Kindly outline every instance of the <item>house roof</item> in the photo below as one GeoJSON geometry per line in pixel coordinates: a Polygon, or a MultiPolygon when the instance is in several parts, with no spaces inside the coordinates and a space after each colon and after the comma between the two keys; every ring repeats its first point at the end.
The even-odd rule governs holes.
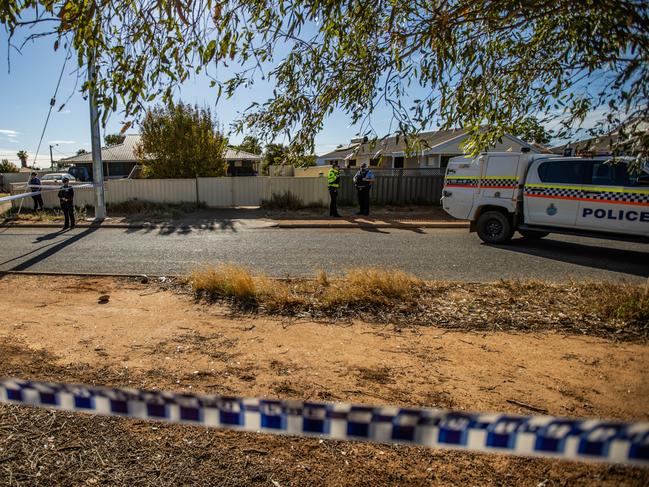
{"type": "Polygon", "coordinates": [[[649,120],[640,118],[632,118],[623,123],[608,134],[604,134],[594,137],[583,139],[579,141],[572,142],[551,148],[551,152],[558,154],[562,154],[566,148],[570,148],[576,151],[585,150],[596,153],[609,153],[614,145],[618,143],[621,128],[631,127],[633,131],[645,132],[649,131],[649,120]]]}
{"type": "Polygon", "coordinates": [[[319,159],[331,160],[344,159],[354,152],[354,150],[361,144],[357,143],[351,143],[346,145],[342,145],[331,151],[317,157],[319,159]]]}
{"type": "Polygon", "coordinates": [[[261,160],[262,156],[243,151],[230,147],[228,147],[224,155],[224,160],[261,160]]]}
{"type": "MultiPolygon", "coordinates": [[[[135,154],[135,147],[139,144],[141,137],[139,134],[128,134],[121,144],[106,147],[102,147],[101,152],[103,162],[137,162],[138,160],[135,154]]],[[[262,156],[228,147],[224,155],[224,160],[261,160],[262,156]]],[[[70,163],[92,163],[92,156],[91,152],[82,154],[62,159],[61,162],[70,163]]]]}
{"type": "MultiPolygon", "coordinates": [[[[120,144],[106,147],[102,147],[101,152],[102,161],[107,162],[136,162],[137,160],[134,153],[136,147],[140,140],[140,134],[129,134],[125,136],[124,141],[120,144]]],[[[92,153],[85,153],[67,158],[61,159],[61,162],[72,163],[92,163],[92,153]]]]}
{"type": "MultiPolygon", "coordinates": [[[[373,142],[357,143],[352,143],[346,146],[340,147],[329,153],[319,156],[319,159],[334,159],[339,155],[344,158],[352,153],[357,156],[369,156],[373,158],[383,155],[388,155],[404,153],[407,145],[406,140],[402,135],[393,135],[373,142]]],[[[450,129],[448,130],[435,131],[419,133],[419,137],[423,144],[422,148],[425,153],[435,153],[436,150],[457,139],[464,137],[467,133],[467,129],[450,129]]],[[[536,152],[541,152],[544,148],[535,144],[531,145],[517,138],[507,134],[507,137],[515,141],[525,147],[530,147],[536,152]]]]}

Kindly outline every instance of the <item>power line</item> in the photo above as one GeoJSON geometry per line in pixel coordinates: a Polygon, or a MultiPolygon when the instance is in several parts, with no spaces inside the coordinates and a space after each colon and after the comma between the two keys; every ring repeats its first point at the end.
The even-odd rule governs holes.
{"type": "Polygon", "coordinates": [[[34,158],[34,161],[36,161],[38,156],[43,139],[46,131],[51,114],[52,110],[56,104],[56,98],[62,79],[69,55],[72,43],[68,42],[66,54],[60,73],[55,90],[54,94],[50,101],[50,104],[48,112],[41,135],[34,158]]]}

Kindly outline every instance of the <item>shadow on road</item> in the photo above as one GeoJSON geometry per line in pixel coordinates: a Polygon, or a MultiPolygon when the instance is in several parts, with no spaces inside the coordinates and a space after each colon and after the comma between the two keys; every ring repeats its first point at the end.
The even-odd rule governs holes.
{"type": "Polygon", "coordinates": [[[216,231],[216,230],[237,232],[235,225],[236,221],[228,219],[207,219],[205,220],[195,221],[190,224],[182,223],[164,223],[160,225],[152,225],[148,227],[138,227],[128,228],[125,233],[129,234],[136,233],[150,234],[153,233],[164,236],[173,235],[185,235],[198,230],[216,231]]]}
{"type": "Polygon", "coordinates": [[[649,277],[649,252],[645,252],[633,250],[625,250],[601,246],[547,239],[535,240],[537,241],[520,238],[512,240],[508,245],[495,245],[483,244],[501,249],[573,264],[623,273],[644,277],[649,277]]]}
{"type": "MultiPolygon", "coordinates": [[[[72,235],[63,241],[59,242],[53,242],[42,246],[29,252],[0,263],[0,265],[4,265],[35,253],[41,250],[45,249],[44,251],[13,267],[10,271],[21,271],[26,270],[49,257],[98,230],[99,226],[92,226],[77,234],[72,235]]],[[[56,232],[37,238],[34,243],[54,238],[63,234],[62,232],[56,232]]]]}
{"type": "Polygon", "coordinates": [[[60,230],[53,232],[37,237],[33,243],[38,243],[49,240],[52,240],[60,236],[64,233],[65,230],[61,229],[60,230]]]}

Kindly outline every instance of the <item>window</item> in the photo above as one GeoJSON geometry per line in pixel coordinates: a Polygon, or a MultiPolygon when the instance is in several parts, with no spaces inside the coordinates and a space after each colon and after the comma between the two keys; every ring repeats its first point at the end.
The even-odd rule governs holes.
{"type": "Polygon", "coordinates": [[[379,165],[380,159],[381,158],[371,158],[370,161],[369,165],[375,167],[379,165]]]}
{"type": "Polygon", "coordinates": [[[593,161],[592,168],[591,180],[590,184],[606,186],[632,186],[637,184],[638,174],[630,175],[627,170],[627,165],[623,163],[611,163],[607,161],[593,161]]]}
{"type": "Polygon", "coordinates": [[[394,157],[393,162],[393,168],[403,168],[404,166],[404,157],[400,156],[396,156],[398,157],[394,157]]]}
{"type": "Polygon", "coordinates": [[[549,161],[541,164],[538,169],[539,176],[542,182],[572,184],[581,184],[583,180],[583,176],[584,168],[587,164],[583,161],[549,161]]]}
{"type": "Polygon", "coordinates": [[[348,160],[348,167],[355,167],[356,165],[356,159],[352,159],[348,160]]]}

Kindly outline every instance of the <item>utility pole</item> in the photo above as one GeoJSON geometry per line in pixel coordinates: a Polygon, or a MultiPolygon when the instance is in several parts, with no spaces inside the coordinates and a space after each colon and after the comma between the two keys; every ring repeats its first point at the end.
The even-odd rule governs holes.
{"type": "Polygon", "coordinates": [[[52,151],[53,147],[60,145],[58,144],[50,144],[49,147],[50,156],[51,164],[51,170],[54,171],[54,164],[52,151]]]}
{"type": "Polygon", "coordinates": [[[105,219],[106,213],[104,187],[103,164],[101,153],[101,146],[99,120],[99,113],[96,101],[94,55],[91,54],[88,67],[88,79],[91,84],[89,92],[90,117],[91,127],[91,139],[93,170],[93,177],[95,197],[95,220],[100,221],[105,219]]]}

